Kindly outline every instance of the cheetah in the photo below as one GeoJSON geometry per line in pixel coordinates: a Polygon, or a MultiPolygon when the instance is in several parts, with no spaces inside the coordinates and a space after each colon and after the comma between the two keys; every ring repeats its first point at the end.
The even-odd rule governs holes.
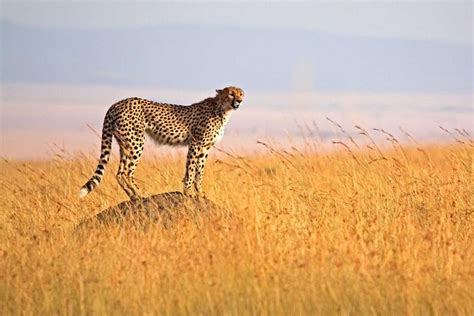
{"type": "Polygon", "coordinates": [[[104,119],[101,141],[101,152],[100,159],[94,174],[86,184],[80,189],[80,198],[84,197],[99,185],[105,172],[105,168],[110,156],[113,135],[119,145],[120,153],[120,161],[116,178],[119,184],[131,200],[137,200],[141,198],[140,192],[135,182],[134,175],[138,163],[144,148],[145,133],[159,144],[188,147],[185,175],[183,180],[184,194],[190,196],[197,196],[202,195],[201,184],[204,172],[204,168],[210,149],[223,137],[225,126],[229,120],[233,111],[238,109],[243,102],[244,92],[241,88],[231,86],[216,90],[216,95],[188,106],[154,102],[140,98],[130,98],[122,100],[112,105],[107,112],[104,119]]]}

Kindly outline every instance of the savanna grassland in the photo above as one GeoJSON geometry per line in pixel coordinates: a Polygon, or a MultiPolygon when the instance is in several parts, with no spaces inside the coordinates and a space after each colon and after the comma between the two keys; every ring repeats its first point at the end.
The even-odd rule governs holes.
{"type": "MultiPolygon", "coordinates": [[[[79,233],[73,229],[81,220],[127,198],[114,179],[117,164],[116,157],[112,159],[101,186],[83,200],[78,199],[78,190],[92,173],[96,164],[95,157],[55,157],[48,161],[4,161],[0,163],[2,193],[0,199],[0,314],[76,314],[80,315],[103,314],[295,315],[304,314],[451,314],[474,315],[474,207],[473,164],[474,144],[462,133],[456,143],[444,145],[401,145],[391,136],[382,144],[377,144],[368,137],[364,143],[349,138],[333,145],[335,151],[318,151],[310,144],[298,149],[282,150],[264,143],[265,153],[241,156],[237,153],[215,155],[210,158],[203,181],[207,197],[226,210],[226,215],[215,210],[209,218],[184,217],[167,228],[157,222],[146,227],[124,226],[95,226],[79,233]]],[[[143,192],[152,193],[180,190],[185,157],[149,157],[141,161],[136,173],[143,192]]]]}

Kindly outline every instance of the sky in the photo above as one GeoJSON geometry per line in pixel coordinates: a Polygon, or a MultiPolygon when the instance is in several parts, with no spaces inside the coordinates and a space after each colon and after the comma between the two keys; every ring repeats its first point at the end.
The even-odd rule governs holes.
{"type": "Polygon", "coordinates": [[[75,29],[121,28],[177,24],[182,25],[195,25],[253,27],[263,27],[281,29],[299,29],[325,31],[342,34],[391,38],[430,40],[455,43],[472,46],[472,2],[442,1],[435,2],[421,1],[378,1],[298,2],[294,1],[242,2],[191,2],[109,1],[2,1],[2,19],[11,22],[34,27],[62,29],[68,28],[75,29]]]}
{"type": "Polygon", "coordinates": [[[294,2],[218,2],[44,1],[1,1],[0,19],[1,127],[0,157],[34,158],[50,156],[52,147],[61,144],[68,150],[97,150],[96,140],[87,125],[100,130],[102,117],[109,106],[121,98],[139,96],[170,103],[190,104],[212,94],[214,89],[229,85],[239,85],[247,92],[246,107],[234,115],[221,146],[254,148],[257,140],[270,139],[283,143],[301,136],[300,122],[317,124],[323,136],[332,137],[336,134],[327,117],[331,117],[353,132],[355,124],[399,131],[400,125],[424,140],[435,141],[447,136],[439,131],[439,125],[473,131],[472,66],[473,19],[471,2],[294,2]]]}

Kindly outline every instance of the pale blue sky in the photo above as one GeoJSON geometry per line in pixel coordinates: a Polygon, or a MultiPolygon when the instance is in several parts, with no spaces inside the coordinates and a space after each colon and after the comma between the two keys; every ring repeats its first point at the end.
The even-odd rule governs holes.
{"type": "Polygon", "coordinates": [[[472,91],[472,34],[473,19],[471,2],[399,2],[377,1],[367,2],[202,2],[114,1],[2,1],[0,28],[2,49],[0,68],[3,83],[74,84],[96,84],[183,89],[199,89],[230,84],[243,85],[246,89],[281,91],[296,90],[448,93],[472,91]]]}
{"type": "Polygon", "coordinates": [[[212,25],[281,28],[316,30],[343,34],[387,38],[414,39],[431,40],[472,45],[472,28],[473,18],[471,1],[460,2],[454,1],[435,2],[421,1],[379,1],[297,2],[293,1],[279,2],[205,2],[197,1],[192,3],[147,1],[2,1],[2,19],[15,23],[37,27],[62,29],[67,28],[81,29],[135,27],[169,24],[177,25],[212,25]]]}

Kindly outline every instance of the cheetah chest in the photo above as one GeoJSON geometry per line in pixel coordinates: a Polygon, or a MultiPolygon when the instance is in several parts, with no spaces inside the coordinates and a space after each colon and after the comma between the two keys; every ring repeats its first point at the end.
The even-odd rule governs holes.
{"type": "Polygon", "coordinates": [[[218,127],[214,133],[214,137],[212,141],[213,145],[214,144],[218,142],[222,139],[224,135],[225,127],[228,121],[229,121],[230,115],[227,115],[223,117],[223,119],[219,122],[218,127]]]}
{"type": "Polygon", "coordinates": [[[224,125],[222,126],[218,129],[214,138],[213,141],[214,144],[220,141],[224,136],[225,127],[224,125]]]}

